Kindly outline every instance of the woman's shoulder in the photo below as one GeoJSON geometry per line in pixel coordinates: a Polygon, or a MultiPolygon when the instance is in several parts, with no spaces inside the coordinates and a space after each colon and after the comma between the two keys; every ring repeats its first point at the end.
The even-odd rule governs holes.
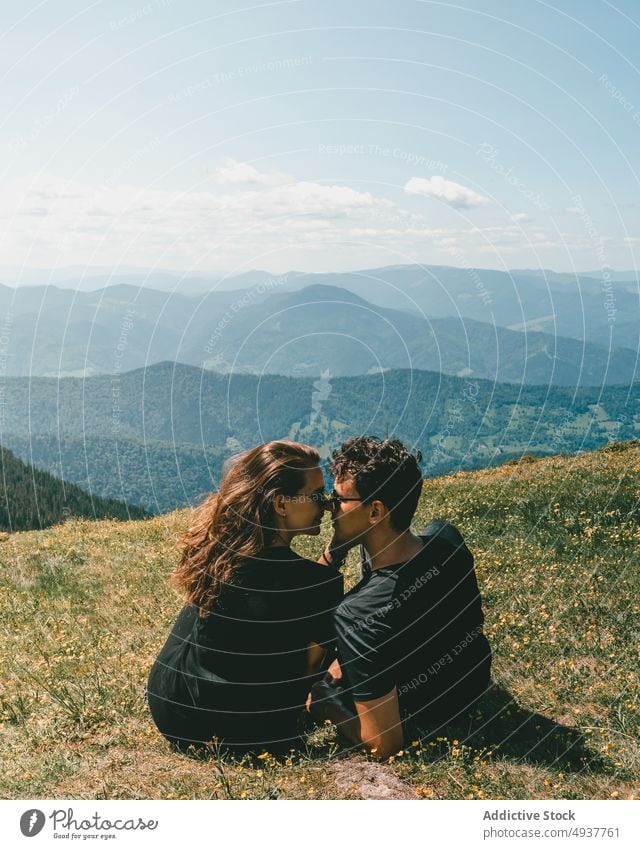
{"type": "Polygon", "coordinates": [[[334,566],[327,565],[307,558],[298,554],[289,548],[290,557],[290,561],[300,573],[304,574],[312,583],[324,583],[338,578],[342,578],[340,571],[334,566]]]}
{"type": "Polygon", "coordinates": [[[232,583],[236,588],[255,592],[278,593],[285,591],[317,591],[321,593],[342,594],[342,575],[334,568],[324,566],[306,558],[285,547],[266,548],[257,555],[238,565],[234,571],[232,583]]]}

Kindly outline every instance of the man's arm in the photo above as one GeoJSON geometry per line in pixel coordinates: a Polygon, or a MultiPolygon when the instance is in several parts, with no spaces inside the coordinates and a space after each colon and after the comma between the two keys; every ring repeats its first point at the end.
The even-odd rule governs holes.
{"type": "Polygon", "coordinates": [[[400,717],[397,690],[395,686],[385,695],[368,701],[354,702],[355,713],[348,710],[339,700],[332,696],[332,687],[325,682],[318,682],[312,690],[310,708],[312,714],[321,719],[328,719],[336,724],[339,731],[351,742],[362,747],[378,759],[385,759],[394,754],[403,746],[403,731],[400,717]]]}

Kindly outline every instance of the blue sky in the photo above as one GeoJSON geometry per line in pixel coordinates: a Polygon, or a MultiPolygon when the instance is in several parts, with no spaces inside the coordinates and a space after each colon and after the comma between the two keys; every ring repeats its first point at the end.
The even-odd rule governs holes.
{"type": "Polygon", "coordinates": [[[640,8],[636,2],[490,2],[383,2],[295,0],[264,4],[162,0],[88,3],[50,0],[0,12],[0,100],[3,189],[0,199],[2,266],[113,268],[134,266],[199,273],[209,270],[341,270],[412,262],[504,268],[545,267],[563,271],[637,267],[639,236],[640,69],[635,61],[640,33],[640,8]]]}

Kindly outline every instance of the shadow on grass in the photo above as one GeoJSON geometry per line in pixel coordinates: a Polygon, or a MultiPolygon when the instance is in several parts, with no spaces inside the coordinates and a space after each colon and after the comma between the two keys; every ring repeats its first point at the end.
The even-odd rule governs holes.
{"type": "Polygon", "coordinates": [[[445,724],[428,726],[425,722],[409,722],[406,726],[406,737],[411,740],[419,739],[423,742],[437,741],[433,748],[434,759],[449,753],[451,740],[458,740],[461,746],[465,746],[489,756],[494,755],[522,763],[540,765],[567,772],[606,772],[609,767],[606,761],[588,747],[586,736],[576,728],[556,723],[544,716],[520,706],[509,692],[493,682],[472,713],[464,714],[445,724]]]}
{"type": "MultiPolygon", "coordinates": [[[[555,770],[570,773],[587,772],[610,773],[610,764],[589,748],[586,736],[576,728],[556,723],[544,716],[520,706],[509,692],[493,683],[472,712],[462,714],[454,720],[443,724],[410,721],[405,724],[405,737],[408,747],[411,741],[420,740],[423,752],[433,761],[451,756],[453,741],[457,741],[458,750],[464,750],[482,760],[496,757],[509,759],[513,762],[544,766],[555,770]]],[[[341,739],[342,744],[336,749],[335,736],[326,728],[317,726],[307,714],[301,718],[300,738],[288,741],[285,747],[267,747],[275,757],[281,759],[293,753],[313,761],[325,761],[333,757],[343,757],[357,750],[341,739]]],[[[259,755],[264,750],[233,749],[215,743],[178,751],[198,759],[231,759],[243,758],[250,763],[261,765],[259,755]]],[[[405,753],[409,758],[413,748],[409,747],[405,753]]]]}
{"type": "MultiPolygon", "coordinates": [[[[539,713],[527,709],[518,704],[512,695],[498,684],[493,683],[474,708],[445,723],[427,722],[423,717],[405,722],[406,755],[410,758],[413,747],[409,745],[412,741],[421,741],[423,756],[428,753],[428,759],[433,761],[452,756],[452,746],[482,760],[498,757],[525,764],[537,765],[569,773],[588,772],[611,773],[611,764],[588,746],[588,738],[578,729],[557,723],[539,713]]],[[[299,737],[262,748],[227,747],[219,741],[182,748],[173,745],[174,750],[197,759],[235,760],[239,758],[259,766],[265,748],[277,759],[283,759],[293,754],[314,761],[325,761],[333,757],[343,757],[357,750],[344,739],[337,737],[341,745],[336,746],[334,730],[316,724],[308,713],[300,714],[299,737]]]]}

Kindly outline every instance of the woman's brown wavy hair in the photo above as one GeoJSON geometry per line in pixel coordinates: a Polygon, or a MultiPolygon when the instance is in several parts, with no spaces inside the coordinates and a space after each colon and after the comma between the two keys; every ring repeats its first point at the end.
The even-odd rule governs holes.
{"type": "Polygon", "coordinates": [[[194,517],[182,540],[182,557],[169,580],[181,593],[186,601],[198,605],[200,617],[206,617],[236,568],[242,561],[258,554],[269,545],[276,530],[273,500],[277,494],[295,495],[305,484],[307,470],[319,465],[320,457],[317,451],[308,445],[284,440],[266,442],[234,458],[227,472],[223,474],[219,490],[208,497],[194,512],[194,517]]]}

